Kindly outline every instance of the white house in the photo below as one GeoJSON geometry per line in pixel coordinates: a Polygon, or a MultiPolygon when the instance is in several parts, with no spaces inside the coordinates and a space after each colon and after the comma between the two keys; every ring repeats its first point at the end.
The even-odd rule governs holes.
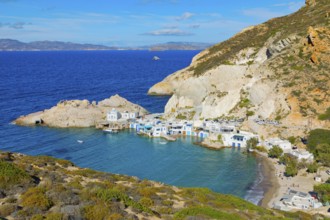
{"type": "Polygon", "coordinates": [[[121,117],[121,113],[116,110],[117,109],[112,109],[111,111],[107,113],[107,121],[112,122],[118,121],[121,117]]]}
{"type": "Polygon", "coordinates": [[[152,136],[156,137],[160,137],[162,135],[167,135],[168,130],[166,126],[164,125],[160,125],[162,124],[155,126],[152,128],[152,136]]]}
{"type": "Polygon", "coordinates": [[[243,131],[238,131],[240,132],[228,133],[222,133],[222,140],[224,144],[224,146],[239,147],[246,147],[246,141],[252,138],[258,138],[258,136],[252,133],[243,131]]]}
{"type": "Polygon", "coordinates": [[[286,140],[284,140],[277,138],[271,138],[264,141],[264,145],[267,149],[268,150],[272,148],[274,146],[278,146],[282,149],[284,153],[290,153],[292,149],[292,146],[290,142],[286,140]]]}
{"type": "Polygon", "coordinates": [[[134,119],[138,117],[139,116],[139,112],[130,112],[129,114],[129,118],[132,119],[134,119]]]}
{"type": "Polygon", "coordinates": [[[293,190],[287,190],[289,191],[285,194],[284,194],[282,198],[274,204],[274,208],[286,211],[289,211],[293,209],[297,209],[306,210],[314,208],[318,208],[322,206],[322,203],[319,202],[309,194],[307,193],[297,191],[293,190]]]}
{"type": "Polygon", "coordinates": [[[130,113],[127,111],[121,113],[122,118],[127,120],[130,119],[130,113]]]}
{"type": "Polygon", "coordinates": [[[191,136],[193,135],[193,128],[192,124],[187,124],[183,125],[183,126],[182,130],[184,135],[191,136]]]}
{"type": "Polygon", "coordinates": [[[292,150],[290,154],[294,156],[299,160],[297,161],[301,161],[303,159],[307,160],[309,162],[313,162],[314,158],[313,154],[305,150],[292,150]]]}
{"type": "Polygon", "coordinates": [[[183,124],[179,123],[175,124],[172,124],[170,128],[170,131],[172,135],[176,135],[184,133],[183,132],[183,124]]]}

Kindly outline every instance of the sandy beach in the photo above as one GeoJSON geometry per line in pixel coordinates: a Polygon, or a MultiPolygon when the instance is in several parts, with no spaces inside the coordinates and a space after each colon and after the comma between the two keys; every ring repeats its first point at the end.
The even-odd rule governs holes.
{"type": "Polygon", "coordinates": [[[259,159],[261,160],[262,166],[262,171],[264,178],[265,179],[261,182],[262,186],[265,191],[263,199],[259,202],[260,206],[268,208],[268,204],[278,192],[278,190],[280,186],[277,178],[275,174],[276,173],[275,168],[272,162],[265,156],[267,155],[258,155],[259,159]]]}
{"type": "MultiPolygon", "coordinates": [[[[265,190],[264,198],[260,201],[259,205],[263,207],[269,208],[273,208],[274,203],[280,200],[284,194],[290,189],[288,188],[307,193],[313,191],[313,186],[319,183],[314,180],[315,175],[320,175],[323,183],[330,177],[325,171],[327,170],[324,168],[319,168],[318,174],[312,173],[307,173],[305,169],[299,170],[298,175],[294,177],[284,177],[285,166],[278,163],[278,159],[268,158],[266,154],[258,155],[261,157],[262,165],[262,171],[264,176],[264,180],[262,183],[263,187],[265,190]]],[[[328,207],[320,207],[322,208],[311,210],[306,211],[312,214],[319,213],[329,217],[330,215],[327,211],[328,207]]],[[[293,211],[298,211],[297,209],[293,211]]]]}

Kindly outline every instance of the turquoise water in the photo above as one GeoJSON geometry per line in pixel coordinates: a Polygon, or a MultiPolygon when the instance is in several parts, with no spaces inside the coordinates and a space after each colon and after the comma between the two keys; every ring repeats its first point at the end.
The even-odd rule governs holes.
{"type": "Polygon", "coordinates": [[[73,161],[76,165],[109,172],[130,175],[180,186],[207,187],[217,192],[233,194],[257,203],[262,197],[263,193],[262,188],[258,187],[261,179],[259,162],[253,156],[242,154],[238,149],[227,149],[219,151],[214,151],[194,145],[192,139],[183,139],[163,145],[156,139],[149,139],[138,136],[132,132],[126,132],[115,135],[107,135],[100,131],[92,129],[55,129],[43,127],[20,127],[9,123],[21,115],[46,109],[55,105],[59,101],[65,99],[78,99],[101,100],[117,93],[131,101],[139,104],[153,112],[162,112],[169,97],[159,97],[147,96],[148,89],[154,84],[170,74],[189,65],[192,58],[199,51],[89,51],[59,52],[0,52],[0,150],[18,152],[33,155],[49,155],[73,161]],[[154,55],[162,58],[156,62],[151,60],[154,55]],[[84,144],[79,144],[76,140],[83,140],[84,144]]]}
{"type": "Polygon", "coordinates": [[[208,150],[192,143],[200,140],[192,138],[181,138],[174,142],[160,143],[165,141],[158,139],[152,139],[140,136],[132,131],[127,131],[116,134],[106,134],[99,130],[91,129],[58,129],[42,127],[27,128],[21,127],[21,132],[27,131],[28,135],[22,136],[17,145],[7,149],[34,155],[43,154],[66,159],[72,160],[76,165],[114,173],[136,176],[142,179],[149,179],[166,183],[178,186],[193,187],[207,187],[215,191],[223,193],[233,194],[244,198],[248,189],[255,181],[257,174],[257,164],[256,160],[253,156],[245,155],[237,149],[226,149],[219,151],[208,150]],[[77,140],[84,140],[82,144],[78,143],[77,140]]]}

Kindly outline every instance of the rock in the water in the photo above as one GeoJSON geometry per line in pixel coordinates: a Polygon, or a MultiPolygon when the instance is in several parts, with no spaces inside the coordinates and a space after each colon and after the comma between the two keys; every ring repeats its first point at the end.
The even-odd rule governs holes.
{"type": "Polygon", "coordinates": [[[26,116],[23,116],[15,120],[14,122],[19,125],[25,125],[29,126],[42,124],[47,126],[54,127],[92,127],[96,126],[99,122],[104,122],[106,117],[107,112],[115,108],[119,111],[137,112],[141,115],[144,115],[148,112],[144,108],[138,105],[134,104],[123,98],[118,95],[115,95],[107,99],[101,101],[96,105],[95,101],[91,103],[87,100],[77,100],[61,101],[55,106],[50,109],[30,114],[26,116]]]}

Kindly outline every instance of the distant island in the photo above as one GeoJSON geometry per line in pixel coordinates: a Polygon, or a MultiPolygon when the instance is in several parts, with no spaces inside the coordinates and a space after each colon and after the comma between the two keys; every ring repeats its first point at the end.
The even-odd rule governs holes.
{"type": "Polygon", "coordinates": [[[12,39],[0,39],[0,51],[63,51],[68,50],[72,51],[87,50],[150,50],[154,51],[167,50],[203,50],[212,45],[207,43],[185,42],[169,42],[161,44],[149,45],[145,46],[129,47],[119,47],[99,45],[89,44],[81,44],[69,42],[53,41],[36,41],[27,43],[12,39]]]}

